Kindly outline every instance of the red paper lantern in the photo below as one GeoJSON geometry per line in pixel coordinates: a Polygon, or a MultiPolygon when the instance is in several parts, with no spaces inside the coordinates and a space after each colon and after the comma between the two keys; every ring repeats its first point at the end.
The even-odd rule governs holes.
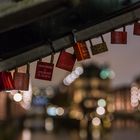
{"type": "Polygon", "coordinates": [[[52,79],[52,77],[54,66],[53,62],[54,58],[54,53],[52,53],[51,58],[51,59],[50,63],[44,62],[41,61],[43,60],[39,60],[37,63],[35,77],[36,79],[45,80],[51,81],[52,79]]]}
{"type": "Polygon", "coordinates": [[[79,61],[84,60],[90,58],[90,56],[86,43],[83,41],[79,41],[77,42],[73,45],[74,51],[78,62],[79,61]]]}
{"type": "Polygon", "coordinates": [[[123,31],[112,31],[111,34],[111,43],[114,44],[127,44],[127,32],[125,31],[125,27],[123,27],[123,31]]]}
{"type": "Polygon", "coordinates": [[[135,35],[140,35],[140,23],[139,22],[135,22],[134,24],[134,28],[133,33],[135,35]]]}
{"type": "Polygon", "coordinates": [[[87,47],[86,42],[82,41],[77,41],[76,36],[74,30],[72,32],[74,42],[73,49],[74,47],[74,52],[77,59],[77,61],[79,61],[84,60],[90,58],[90,55],[87,47]]]}
{"type": "Polygon", "coordinates": [[[5,72],[0,72],[0,89],[1,91],[6,90],[13,90],[14,88],[14,83],[12,77],[11,72],[7,72],[3,71],[5,72]]]}
{"type": "Polygon", "coordinates": [[[29,88],[29,76],[30,78],[29,69],[29,64],[27,64],[27,66],[26,73],[24,73],[18,72],[18,69],[15,70],[13,77],[15,88],[17,90],[28,90],[29,88]]]}
{"type": "Polygon", "coordinates": [[[59,57],[56,64],[56,67],[66,70],[71,72],[75,63],[76,59],[75,54],[70,54],[72,53],[67,52],[64,50],[63,49],[60,53],[59,57]]]}

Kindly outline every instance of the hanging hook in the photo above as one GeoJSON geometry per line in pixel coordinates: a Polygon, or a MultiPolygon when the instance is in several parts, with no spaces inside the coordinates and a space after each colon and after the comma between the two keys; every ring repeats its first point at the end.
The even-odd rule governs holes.
{"type": "Polygon", "coordinates": [[[48,40],[49,45],[50,43],[50,47],[51,49],[53,54],[55,54],[56,51],[55,50],[53,46],[53,42],[49,39],[48,40]]]}
{"type": "Polygon", "coordinates": [[[92,41],[93,40],[89,39],[90,46],[93,46],[92,41]]]}
{"type": "Polygon", "coordinates": [[[53,42],[49,39],[48,38],[48,42],[50,45],[51,50],[52,50],[50,63],[53,63],[54,59],[54,55],[56,51],[55,50],[53,46],[53,42]]]}
{"type": "Polygon", "coordinates": [[[76,30],[77,29],[73,29],[72,32],[73,39],[74,43],[77,43],[77,38],[75,34],[76,30]]]}

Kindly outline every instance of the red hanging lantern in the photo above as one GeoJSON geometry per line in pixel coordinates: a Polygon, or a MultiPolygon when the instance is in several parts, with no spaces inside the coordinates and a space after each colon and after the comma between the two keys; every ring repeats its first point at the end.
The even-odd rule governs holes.
{"type": "Polygon", "coordinates": [[[6,90],[13,90],[14,88],[14,83],[12,77],[11,72],[7,72],[3,71],[5,72],[0,72],[0,89],[1,91],[6,90]]]}
{"type": "Polygon", "coordinates": [[[56,67],[66,70],[71,72],[75,63],[76,59],[75,54],[70,54],[72,53],[67,52],[64,50],[63,49],[60,53],[59,57],[56,64],[56,67]]]}
{"type": "Polygon", "coordinates": [[[24,73],[18,72],[18,69],[15,70],[13,77],[15,88],[15,90],[28,90],[29,88],[29,78],[30,76],[29,71],[30,67],[29,69],[29,64],[27,64],[27,66],[26,73],[24,73]]]}
{"type": "Polygon", "coordinates": [[[93,45],[91,40],[89,40],[91,46],[89,47],[91,47],[91,51],[93,55],[94,55],[108,51],[108,49],[105,41],[104,40],[103,36],[101,34],[102,43],[101,43],[94,45],[93,45]]]}
{"type": "Polygon", "coordinates": [[[134,24],[134,28],[133,33],[135,35],[140,35],[140,23],[139,22],[135,22],[134,24]]]}
{"type": "Polygon", "coordinates": [[[86,42],[82,41],[78,41],[77,42],[76,37],[73,31],[74,45],[73,44],[74,51],[78,62],[79,61],[84,60],[90,58],[90,55],[87,47],[86,42]]]}
{"type": "Polygon", "coordinates": [[[111,43],[114,44],[127,44],[127,32],[125,31],[125,27],[123,27],[123,31],[112,31],[111,34],[111,43]]]}
{"type": "Polygon", "coordinates": [[[54,59],[54,53],[52,53],[51,58],[51,59],[50,63],[44,62],[41,61],[43,60],[39,60],[37,63],[35,77],[36,79],[47,80],[51,81],[52,80],[52,76],[54,67],[53,61],[54,59]]]}

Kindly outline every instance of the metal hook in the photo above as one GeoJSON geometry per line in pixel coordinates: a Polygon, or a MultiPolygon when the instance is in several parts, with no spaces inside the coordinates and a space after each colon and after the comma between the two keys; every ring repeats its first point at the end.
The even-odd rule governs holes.
{"type": "Polygon", "coordinates": [[[49,39],[48,40],[49,45],[50,43],[50,47],[52,51],[52,53],[56,54],[54,53],[56,52],[53,46],[53,42],[49,39]]]}
{"type": "Polygon", "coordinates": [[[53,46],[53,42],[49,39],[48,38],[48,42],[50,45],[51,50],[52,50],[50,63],[53,63],[54,59],[55,50],[53,46]]]}
{"type": "Polygon", "coordinates": [[[77,41],[76,34],[75,36],[76,29],[74,29],[73,28],[72,33],[73,39],[75,44],[77,41]]]}
{"type": "Polygon", "coordinates": [[[101,38],[102,42],[105,42],[103,35],[101,35],[101,38]]]}
{"type": "Polygon", "coordinates": [[[92,41],[93,40],[89,39],[90,46],[93,46],[92,41]]]}

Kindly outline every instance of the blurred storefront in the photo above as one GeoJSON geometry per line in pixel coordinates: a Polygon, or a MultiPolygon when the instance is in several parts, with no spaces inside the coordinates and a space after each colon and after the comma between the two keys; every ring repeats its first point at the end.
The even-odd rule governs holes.
{"type": "MultiPolygon", "coordinates": [[[[31,91],[31,85],[28,92],[19,91],[5,92],[1,92],[0,97],[0,136],[2,140],[8,140],[11,138],[17,140],[36,140],[38,136],[44,139],[48,138],[53,140],[58,139],[66,139],[68,134],[68,139],[83,140],[107,140],[116,140],[115,134],[118,137],[123,138],[130,134],[134,135],[138,132],[139,128],[140,119],[139,108],[139,78],[137,78],[132,85],[119,87],[115,89],[111,88],[112,70],[106,65],[89,64],[87,65],[83,65],[77,68],[71,73],[56,87],[49,86],[45,88],[40,88],[34,87],[31,91]],[[19,94],[22,95],[20,100],[19,94]],[[124,131],[125,135],[122,135],[124,131]]],[[[135,140],[139,139],[139,135],[137,135],[135,140]]]]}

